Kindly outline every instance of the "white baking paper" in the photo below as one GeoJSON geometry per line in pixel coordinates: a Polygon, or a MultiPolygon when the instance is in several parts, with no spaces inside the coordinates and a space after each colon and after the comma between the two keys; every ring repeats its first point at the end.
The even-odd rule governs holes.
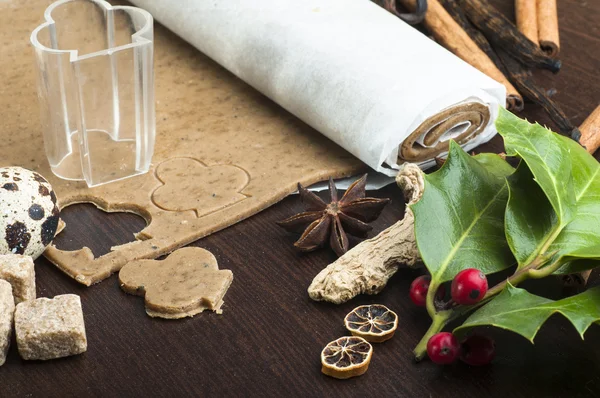
{"type": "MultiPolygon", "coordinates": [[[[130,0],[134,4],[147,10],[160,22],[233,73],[376,170],[390,176],[395,175],[398,168],[398,149],[403,140],[425,120],[448,107],[468,101],[478,101],[490,107],[491,119],[485,131],[464,146],[468,150],[490,139],[495,133],[494,124],[499,108],[505,104],[505,87],[472,67],[393,15],[368,0],[130,0]]],[[[443,138],[449,139],[461,133],[455,129],[443,138]]],[[[430,166],[432,160],[421,165],[430,166]]]]}

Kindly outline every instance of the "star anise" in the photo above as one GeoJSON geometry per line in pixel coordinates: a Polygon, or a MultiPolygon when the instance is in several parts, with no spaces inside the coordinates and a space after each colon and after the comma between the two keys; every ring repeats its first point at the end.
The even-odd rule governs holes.
{"type": "Polygon", "coordinates": [[[372,227],[366,223],[376,220],[390,199],[371,198],[365,197],[366,174],[351,185],[339,201],[337,190],[332,179],[329,179],[329,189],[332,203],[327,204],[315,194],[298,183],[298,188],[301,200],[305,205],[306,211],[279,222],[277,224],[291,232],[302,232],[301,237],[293,245],[303,251],[312,251],[325,245],[327,241],[338,256],[343,255],[349,248],[347,233],[357,237],[365,237],[372,227]]]}

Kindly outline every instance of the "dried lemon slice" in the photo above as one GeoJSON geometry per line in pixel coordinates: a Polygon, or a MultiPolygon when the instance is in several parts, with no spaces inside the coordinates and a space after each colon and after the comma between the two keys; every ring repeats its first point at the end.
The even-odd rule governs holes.
{"type": "Polygon", "coordinates": [[[372,355],[373,350],[371,345],[364,339],[360,337],[346,336],[338,339],[327,344],[321,353],[322,373],[340,379],[345,379],[362,375],[367,371],[372,355]]]}
{"type": "Polygon", "coordinates": [[[392,338],[398,325],[398,318],[397,314],[390,310],[384,305],[374,304],[360,306],[356,308],[346,316],[344,320],[346,328],[355,336],[359,336],[370,342],[382,342],[392,338]]]}

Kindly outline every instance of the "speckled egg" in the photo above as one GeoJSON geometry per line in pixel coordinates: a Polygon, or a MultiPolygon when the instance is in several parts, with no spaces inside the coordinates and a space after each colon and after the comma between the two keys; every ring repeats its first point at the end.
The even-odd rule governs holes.
{"type": "Polygon", "coordinates": [[[40,256],[55,236],[59,220],[59,211],[56,201],[56,197],[49,182],[38,173],[19,167],[0,168],[0,254],[14,253],[28,255],[35,259],[40,256]]]}

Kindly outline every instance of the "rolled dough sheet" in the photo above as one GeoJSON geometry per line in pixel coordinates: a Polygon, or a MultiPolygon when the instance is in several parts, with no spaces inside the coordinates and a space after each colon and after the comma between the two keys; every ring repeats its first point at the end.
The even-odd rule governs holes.
{"type": "Polygon", "coordinates": [[[86,247],[76,251],[64,251],[50,245],[44,255],[66,273],[84,285],[96,283],[122,268],[128,262],[139,259],[153,259],[242,220],[270,206],[296,190],[297,182],[307,185],[327,178],[349,176],[365,169],[364,164],[253,89],[160,25],[155,24],[155,55],[157,136],[152,168],[149,173],[89,190],[84,183],[58,179],[51,173],[44,152],[40,127],[33,54],[29,42],[29,34],[43,19],[43,12],[52,1],[39,0],[21,1],[0,1],[0,72],[0,166],[17,165],[39,172],[51,182],[57,194],[61,208],[80,202],[90,202],[106,211],[126,211],[141,215],[149,223],[131,243],[112,248],[111,252],[98,258],[86,247]]]}

